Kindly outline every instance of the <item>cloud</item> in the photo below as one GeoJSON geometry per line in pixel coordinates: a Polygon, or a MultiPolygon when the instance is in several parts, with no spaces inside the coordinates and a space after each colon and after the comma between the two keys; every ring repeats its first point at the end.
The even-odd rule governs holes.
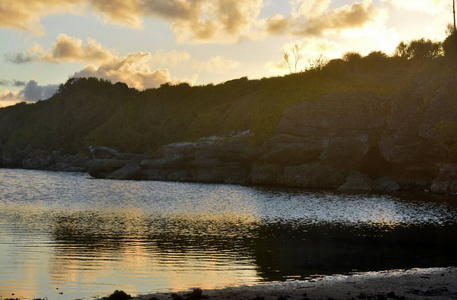
{"type": "MultiPolygon", "coordinates": [[[[164,83],[172,81],[177,83],[176,79],[171,79],[168,69],[170,67],[179,67],[183,65],[201,72],[220,73],[224,73],[228,70],[239,66],[239,62],[226,59],[220,56],[215,57],[203,63],[192,58],[188,52],[174,50],[169,52],[162,51],[158,51],[153,55],[147,52],[143,52],[131,53],[125,56],[121,57],[116,56],[109,50],[104,49],[101,44],[94,40],[89,38],[86,44],[83,44],[82,40],[61,33],[53,43],[52,49],[45,51],[42,46],[35,44],[33,47],[22,53],[6,56],[7,60],[14,63],[24,63],[34,61],[42,61],[54,63],[76,62],[87,63],[89,64],[81,71],[74,73],[73,77],[95,77],[108,79],[114,82],[124,82],[129,86],[140,90],[157,87],[164,83]],[[156,70],[151,70],[151,65],[162,66],[156,70]]],[[[190,80],[197,80],[195,74],[190,80]]]]}
{"type": "Polygon", "coordinates": [[[34,102],[40,100],[44,100],[49,98],[53,96],[57,90],[59,86],[60,85],[50,85],[42,86],[37,83],[34,79],[33,79],[26,83],[24,87],[18,94],[19,97],[28,102],[34,102]]]}
{"type": "Polygon", "coordinates": [[[31,81],[26,82],[14,80],[12,81],[6,81],[4,80],[0,81],[0,84],[5,85],[13,85],[17,87],[24,87],[19,91],[11,91],[7,89],[0,93],[0,107],[12,105],[19,102],[35,102],[39,100],[44,100],[49,98],[58,90],[58,85],[47,85],[43,86],[38,84],[38,82],[33,79],[29,80],[31,81]]]}
{"type": "Polygon", "coordinates": [[[18,97],[18,92],[12,92],[8,90],[10,89],[5,89],[5,91],[4,92],[0,92],[0,101],[9,101],[16,100],[18,97]]]}
{"type": "Polygon", "coordinates": [[[199,71],[205,71],[211,73],[215,73],[222,74],[227,72],[231,69],[239,68],[240,64],[238,61],[230,60],[227,59],[221,56],[216,56],[205,62],[199,62],[197,61],[193,62],[192,67],[198,70],[199,71]]]}
{"type": "Polygon", "coordinates": [[[178,41],[182,42],[193,41],[206,41],[226,43],[241,41],[250,35],[250,31],[257,21],[263,1],[259,0],[240,1],[236,0],[203,0],[199,1],[194,1],[188,14],[184,17],[175,19],[170,28],[176,33],[178,41]]]}
{"type": "Polygon", "coordinates": [[[320,36],[332,33],[340,33],[347,30],[361,29],[365,26],[369,24],[378,22],[382,16],[381,11],[374,6],[371,0],[364,0],[359,2],[355,2],[350,5],[345,5],[333,10],[329,10],[331,1],[327,0],[312,0],[308,1],[300,0],[295,0],[291,14],[287,18],[281,15],[277,15],[263,20],[266,33],[271,34],[283,34],[287,33],[295,35],[308,36],[320,36]]]}
{"type": "Polygon", "coordinates": [[[77,0],[36,0],[32,1],[26,0],[16,0],[12,1],[9,1],[5,4],[0,5],[0,27],[30,32],[35,35],[42,36],[43,32],[42,31],[43,27],[40,22],[40,18],[52,14],[62,12],[73,12],[78,11],[76,5],[81,3],[83,1],[77,0]]]}
{"type": "Polygon", "coordinates": [[[95,14],[104,22],[135,28],[142,28],[144,18],[161,19],[171,22],[170,28],[176,33],[180,41],[205,41],[209,40],[219,42],[237,41],[248,35],[251,28],[257,20],[263,0],[250,0],[246,1],[232,0],[132,0],[128,1],[120,0],[16,0],[0,7],[0,27],[30,32],[36,35],[43,35],[43,27],[40,22],[42,17],[56,13],[69,13],[73,14],[91,10],[95,14]]]}
{"type": "Polygon", "coordinates": [[[82,40],[62,34],[61,33],[53,44],[53,50],[43,54],[39,59],[57,63],[64,62],[72,62],[76,61],[83,62],[103,62],[112,58],[113,54],[108,50],[102,49],[102,45],[89,37],[86,45],[82,46],[82,40]]]}
{"type": "Polygon", "coordinates": [[[5,86],[10,86],[21,87],[26,85],[26,82],[22,81],[14,80],[0,80],[0,85],[5,86]]]}
{"type": "Polygon", "coordinates": [[[53,42],[53,46],[51,50],[45,51],[42,46],[36,44],[23,53],[9,54],[5,54],[5,59],[10,62],[17,64],[21,64],[36,61],[44,61],[57,63],[68,62],[81,62],[98,63],[108,61],[114,57],[110,50],[103,49],[100,43],[91,38],[87,38],[87,42],[84,46],[81,39],[69,36],[65,34],[59,34],[56,41],[53,42]]]}
{"type": "Polygon", "coordinates": [[[170,75],[168,70],[162,69],[152,71],[147,63],[152,58],[150,53],[139,52],[130,54],[124,57],[114,57],[109,61],[104,63],[99,66],[90,65],[80,71],[75,73],[72,77],[95,77],[107,79],[113,82],[124,82],[129,86],[141,90],[158,87],[162,84],[170,81],[170,75]]]}
{"type": "Polygon", "coordinates": [[[23,53],[18,53],[14,54],[8,53],[4,55],[6,61],[16,64],[23,64],[31,62],[34,60],[34,57],[23,53]]]}
{"type": "Polygon", "coordinates": [[[171,52],[166,52],[162,50],[158,50],[151,58],[151,63],[161,65],[177,66],[177,65],[188,62],[191,60],[191,56],[189,53],[184,51],[182,52],[174,50],[170,51],[171,52]]]}

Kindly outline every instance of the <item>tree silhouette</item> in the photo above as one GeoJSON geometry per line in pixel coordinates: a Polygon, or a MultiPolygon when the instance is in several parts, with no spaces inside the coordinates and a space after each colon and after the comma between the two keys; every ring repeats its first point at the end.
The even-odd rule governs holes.
{"type": "Polygon", "coordinates": [[[296,43],[289,51],[285,50],[281,51],[283,52],[283,58],[290,71],[290,73],[296,73],[298,70],[298,65],[299,61],[303,58],[301,51],[302,50],[296,43]]]}

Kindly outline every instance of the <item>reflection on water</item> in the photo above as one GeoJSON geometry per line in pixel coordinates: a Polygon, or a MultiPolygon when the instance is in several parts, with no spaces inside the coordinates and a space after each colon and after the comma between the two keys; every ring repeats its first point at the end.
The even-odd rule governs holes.
{"type": "Polygon", "coordinates": [[[236,186],[157,182],[134,182],[94,180],[82,174],[53,173],[18,170],[0,170],[0,298],[13,297],[29,298],[44,297],[63,299],[88,298],[97,295],[105,295],[118,288],[134,294],[156,291],[179,290],[195,287],[210,288],[302,277],[312,274],[327,274],[380,269],[457,265],[454,250],[457,245],[457,206],[453,203],[404,200],[383,196],[364,196],[270,190],[236,186]]]}

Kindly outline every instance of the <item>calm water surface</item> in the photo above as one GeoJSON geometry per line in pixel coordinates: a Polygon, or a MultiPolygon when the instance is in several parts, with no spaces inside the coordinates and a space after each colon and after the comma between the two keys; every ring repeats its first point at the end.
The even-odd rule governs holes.
{"type": "Polygon", "coordinates": [[[104,296],[118,289],[134,294],[187,289],[195,287],[208,288],[299,278],[313,274],[327,274],[397,268],[449,266],[457,264],[455,253],[457,245],[457,201],[453,199],[402,199],[388,196],[348,195],[221,185],[183,183],[94,180],[83,174],[0,169],[0,299],[9,298],[90,299],[94,296],[104,296]]]}

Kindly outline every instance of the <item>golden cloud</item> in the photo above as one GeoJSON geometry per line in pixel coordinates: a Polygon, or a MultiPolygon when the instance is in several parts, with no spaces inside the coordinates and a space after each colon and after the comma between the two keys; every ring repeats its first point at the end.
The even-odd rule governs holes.
{"type": "Polygon", "coordinates": [[[51,50],[47,51],[40,45],[36,44],[28,50],[21,53],[11,54],[6,54],[6,60],[18,64],[26,63],[34,61],[44,61],[56,63],[71,62],[82,62],[99,63],[107,61],[114,57],[110,50],[103,49],[100,43],[90,38],[87,39],[87,44],[83,45],[82,40],[64,34],[60,34],[55,42],[53,42],[53,46],[51,50]]]}
{"type": "Polygon", "coordinates": [[[60,12],[80,11],[74,6],[82,1],[78,0],[36,0],[32,1],[26,0],[15,0],[13,1],[8,1],[8,4],[4,4],[0,5],[0,27],[30,32],[35,35],[43,35],[42,31],[43,27],[40,22],[40,18],[44,16],[60,12]]]}
{"type": "Polygon", "coordinates": [[[37,35],[43,35],[43,27],[40,22],[41,17],[60,12],[72,13],[91,10],[105,22],[136,28],[142,28],[143,19],[147,17],[164,19],[172,22],[171,29],[175,31],[181,41],[210,40],[218,41],[237,40],[248,34],[250,29],[255,23],[261,7],[263,0],[248,0],[244,1],[236,0],[132,0],[128,1],[119,0],[16,0],[0,7],[0,27],[14,29],[31,32],[37,35]]]}
{"type": "Polygon", "coordinates": [[[130,87],[132,87],[141,90],[158,87],[162,84],[170,81],[170,75],[168,70],[162,69],[151,71],[151,70],[147,63],[152,58],[150,53],[139,52],[130,54],[124,57],[114,57],[109,61],[98,66],[90,65],[80,71],[75,73],[72,77],[95,77],[107,79],[113,82],[124,82],[130,87]]]}
{"type": "Polygon", "coordinates": [[[268,34],[282,34],[287,33],[296,35],[311,36],[319,36],[330,33],[339,33],[346,30],[360,29],[368,24],[377,22],[381,15],[380,10],[375,7],[371,0],[364,0],[360,2],[355,2],[350,5],[346,5],[334,10],[329,10],[330,1],[326,0],[325,1],[317,0],[309,1],[299,0],[294,5],[291,15],[286,18],[280,15],[277,15],[264,21],[266,25],[265,29],[268,34]]]}
{"type": "Polygon", "coordinates": [[[88,38],[88,43],[83,47],[82,40],[62,34],[61,33],[53,44],[53,49],[43,54],[36,59],[59,63],[64,62],[103,62],[112,59],[113,55],[109,50],[102,49],[101,44],[90,38],[88,38]]]}

